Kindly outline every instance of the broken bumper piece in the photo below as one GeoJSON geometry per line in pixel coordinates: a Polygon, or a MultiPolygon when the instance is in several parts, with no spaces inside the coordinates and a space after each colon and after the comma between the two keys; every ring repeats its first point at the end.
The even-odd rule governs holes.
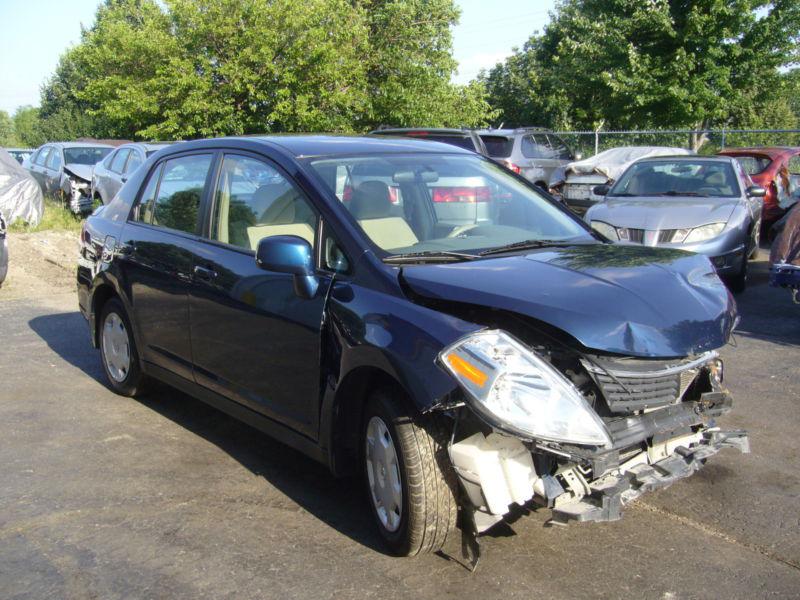
{"type": "Polygon", "coordinates": [[[651,464],[641,463],[622,471],[608,473],[587,485],[584,496],[572,485],[573,496],[553,506],[551,523],[566,524],[571,521],[584,522],[616,521],[622,517],[622,507],[647,492],[667,487],[678,480],[689,477],[703,466],[706,459],[718,453],[722,448],[729,447],[738,449],[743,453],[749,453],[749,440],[745,431],[731,431],[707,430],[702,433],[702,439],[689,447],[679,446],[668,456],[651,464]]]}

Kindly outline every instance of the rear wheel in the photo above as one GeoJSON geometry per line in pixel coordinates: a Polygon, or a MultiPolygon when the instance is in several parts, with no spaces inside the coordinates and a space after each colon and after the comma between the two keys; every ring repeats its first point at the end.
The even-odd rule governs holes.
{"type": "Polygon", "coordinates": [[[457,513],[455,474],[447,456],[446,443],[447,437],[431,418],[415,420],[409,417],[401,407],[401,403],[387,391],[379,391],[372,395],[366,409],[362,431],[362,461],[368,498],[379,532],[393,553],[403,556],[408,556],[440,550],[446,542],[449,533],[455,529],[457,513]]]}
{"type": "Polygon", "coordinates": [[[110,386],[116,393],[126,396],[135,396],[142,392],[146,383],[146,379],[140,368],[139,359],[129,320],[123,306],[117,298],[112,298],[104,304],[99,323],[100,348],[104,370],[110,386]]]}

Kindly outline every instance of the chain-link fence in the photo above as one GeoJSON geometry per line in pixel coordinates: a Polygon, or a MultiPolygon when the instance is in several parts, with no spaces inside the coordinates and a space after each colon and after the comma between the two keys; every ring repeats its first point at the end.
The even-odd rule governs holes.
{"type": "Polygon", "coordinates": [[[765,129],[710,129],[706,130],[640,130],[618,131],[565,131],[557,132],[570,146],[574,152],[579,152],[586,156],[591,156],[606,149],[623,146],[666,146],[686,148],[695,150],[700,154],[708,155],[713,154],[725,148],[757,146],[800,146],[800,129],[769,130],[765,129]]]}

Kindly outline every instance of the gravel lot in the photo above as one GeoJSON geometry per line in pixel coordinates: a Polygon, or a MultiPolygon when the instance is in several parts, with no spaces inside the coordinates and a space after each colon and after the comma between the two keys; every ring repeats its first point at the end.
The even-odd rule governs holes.
{"type": "Polygon", "coordinates": [[[12,234],[10,278],[0,291],[0,551],[0,595],[4,598],[477,598],[798,598],[800,585],[800,307],[791,305],[788,293],[766,287],[766,263],[755,264],[753,286],[738,299],[743,319],[735,344],[725,348],[726,379],[738,402],[723,425],[751,430],[752,455],[724,451],[694,478],[646,497],[629,508],[622,522],[546,528],[547,511],[532,512],[482,538],[484,556],[474,575],[443,555],[400,560],[384,554],[356,480],[335,480],[321,466],[205,405],[164,386],[138,400],[117,397],[104,387],[98,353],[90,347],[85,323],[78,312],[70,260],[75,238],[58,234],[12,234]]]}

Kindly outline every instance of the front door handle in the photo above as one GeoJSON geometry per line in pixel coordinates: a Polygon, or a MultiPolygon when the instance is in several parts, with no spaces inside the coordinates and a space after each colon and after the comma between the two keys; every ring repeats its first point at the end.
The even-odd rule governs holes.
{"type": "Polygon", "coordinates": [[[194,267],[193,271],[196,278],[201,280],[208,281],[213,281],[217,277],[218,273],[212,269],[198,265],[194,267]]]}

